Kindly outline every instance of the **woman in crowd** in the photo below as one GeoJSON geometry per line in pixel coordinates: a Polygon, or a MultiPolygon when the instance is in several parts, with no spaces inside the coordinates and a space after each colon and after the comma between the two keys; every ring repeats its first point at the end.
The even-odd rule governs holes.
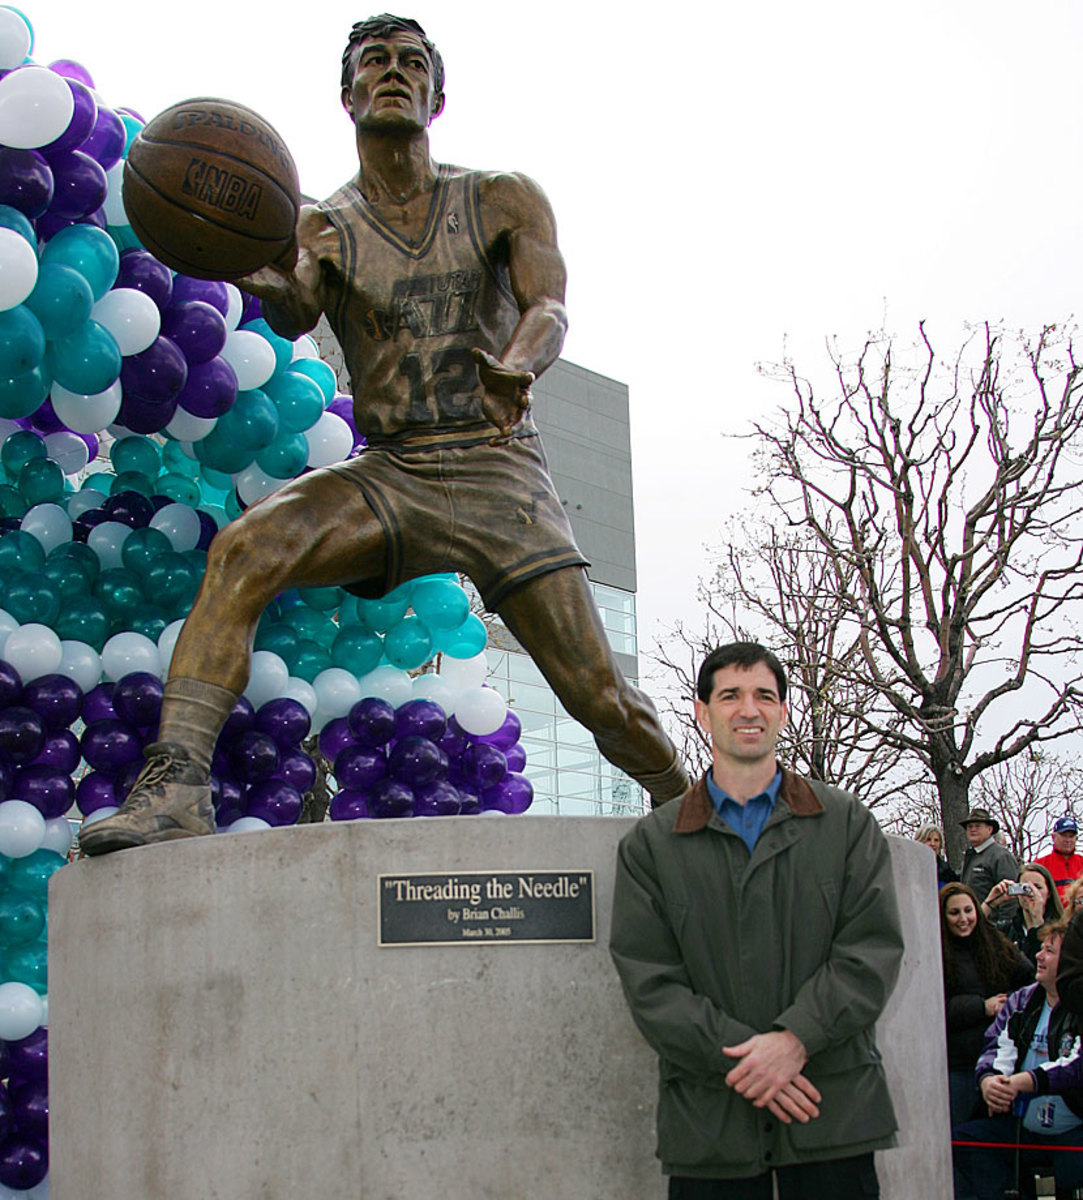
{"type": "Polygon", "coordinates": [[[1048,868],[1030,861],[1020,868],[1018,884],[1014,885],[1005,880],[995,884],[981,906],[982,913],[1015,944],[1031,962],[1036,964],[1039,948],[1038,931],[1044,924],[1060,921],[1065,914],[1054,882],[1048,868]],[[1011,905],[1011,912],[1006,920],[1000,916],[1013,898],[1018,900],[1018,905],[1011,905]],[[1021,885],[1029,890],[1020,894],[1017,888],[1021,885]]]}
{"type": "Polygon", "coordinates": [[[1034,981],[1034,969],[1018,948],[998,931],[983,914],[973,890],[962,883],[946,883],[939,895],[946,1016],[951,1123],[953,1127],[969,1118],[979,1096],[974,1077],[975,1066],[981,1052],[985,1030],[998,1013],[1008,993],[1034,981]]]}
{"type": "Polygon", "coordinates": [[[935,823],[926,823],[919,828],[914,840],[926,845],[933,850],[936,858],[938,881],[938,888],[942,888],[946,883],[957,881],[959,877],[950,866],[943,854],[943,835],[941,830],[935,823]]]}

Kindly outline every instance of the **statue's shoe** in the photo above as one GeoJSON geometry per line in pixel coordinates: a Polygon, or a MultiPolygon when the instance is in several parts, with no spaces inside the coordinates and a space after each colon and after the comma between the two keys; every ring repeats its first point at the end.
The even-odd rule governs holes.
{"type": "Polygon", "coordinates": [[[215,833],[216,827],[210,784],[201,769],[192,762],[186,749],[178,744],[159,742],[147,746],[144,752],[146,762],[130,792],[117,813],[83,826],[79,836],[80,849],[87,855],[99,855],[130,847],[215,833]]]}

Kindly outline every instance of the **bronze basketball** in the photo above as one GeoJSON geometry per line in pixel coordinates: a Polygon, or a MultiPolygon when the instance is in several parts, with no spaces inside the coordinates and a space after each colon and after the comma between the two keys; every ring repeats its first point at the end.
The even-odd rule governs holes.
{"type": "Polygon", "coordinates": [[[165,264],[179,272],[203,279],[234,280],[278,259],[289,246],[294,234],[300,200],[296,166],[280,135],[258,114],[239,104],[216,98],[196,98],[174,105],[151,120],[138,134],[129,150],[123,173],[123,203],[132,228],[145,247],[165,264]]]}

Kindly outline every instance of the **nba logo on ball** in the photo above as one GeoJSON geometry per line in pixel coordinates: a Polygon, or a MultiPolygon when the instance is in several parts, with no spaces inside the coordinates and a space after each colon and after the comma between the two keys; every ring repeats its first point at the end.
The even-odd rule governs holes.
{"type": "Polygon", "coordinates": [[[239,278],[278,259],[292,245],[300,199],[296,168],[280,136],[261,116],[243,106],[222,99],[198,98],[170,107],[146,125],[132,144],[124,167],[123,198],[129,221],[143,245],[173,270],[201,278],[229,280],[239,278]]]}

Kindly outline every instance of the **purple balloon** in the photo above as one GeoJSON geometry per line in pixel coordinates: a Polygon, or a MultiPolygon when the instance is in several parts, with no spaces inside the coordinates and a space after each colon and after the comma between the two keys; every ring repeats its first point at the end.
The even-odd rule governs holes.
{"type": "Polygon", "coordinates": [[[253,729],[255,724],[255,711],[250,701],[242,694],[232,709],[219,736],[229,739],[253,729]]]}
{"type": "Polygon", "coordinates": [[[370,814],[367,801],[367,797],[363,794],[349,789],[344,789],[336,794],[332,799],[329,808],[329,813],[331,820],[338,821],[368,818],[370,814]]]}
{"type": "Polygon", "coordinates": [[[101,808],[118,804],[113,781],[110,777],[93,771],[83,776],[77,785],[75,799],[78,810],[85,816],[101,808]]]}
{"type": "Polygon", "coordinates": [[[278,767],[279,761],[279,751],[273,740],[264,734],[252,730],[241,734],[233,741],[228,753],[230,767],[235,776],[242,781],[253,784],[269,779],[278,767]]]}
{"type": "Polygon", "coordinates": [[[360,744],[373,748],[386,745],[394,735],[396,726],[395,711],[387,701],[376,697],[366,697],[356,703],[351,709],[346,719],[350,730],[360,744]]]}
{"type": "Polygon", "coordinates": [[[506,756],[495,747],[482,743],[477,743],[467,748],[461,759],[463,777],[474,784],[483,791],[500,783],[508,773],[506,756]]]}
{"type": "Polygon", "coordinates": [[[480,797],[476,789],[468,785],[458,784],[457,787],[463,804],[459,815],[475,815],[481,811],[480,797]]]}
{"type": "Polygon", "coordinates": [[[327,411],[331,412],[343,419],[354,429],[353,414],[353,399],[349,396],[342,394],[337,394],[327,406],[327,411]]]}
{"type": "Polygon", "coordinates": [[[151,500],[139,492],[132,490],[115,493],[106,498],[98,510],[90,510],[90,512],[100,511],[106,519],[119,522],[134,528],[142,528],[149,525],[155,511],[151,500]]]}
{"type": "MultiPolygon", "coordinates": [[[[5,1085],[0,1082],[0,1143],[6,1142],[12,1134],[14,1127],[14,1109],[5,1085]]],[[[5,1067],[4,1076],[8,1075],[5,1067]]],[[[6,1043],[0,1043],[5,1046],[6,1055],[6,1043]]]]}
{"type": "Polygon", "coordinates": [[[51,212],[44,213],[36,222],[39,241],[47,241],[62,230],[76,224],[83,225],[93,225],[105,231],[106,223],[103,211],[99,209],[77,219],[66,218],[51,212]]]}
{"type": "Polygon", "coordinates": [[[303,794],[313,788],[316,778],[316,767],[312,758],[299,749],[281,749],[279,764],[274,776],[289,783],[303,794]]]}
{"type": "Polygon", "coordinates": [[[509,710],[503,723],[499,729],[490,734],[475,737],[475,741],[492,745],[501,750],[505,750],[519,741],[522,730],[520,719],[513,711],[509,710]]]}
{"type": "Polygon", "coordinates": [[[212,773],[211,779],[212,795],[217,824],[221,827],[228,826],[245,814],[245,789],[243,785],[232,779],[212,773]]]}
{"type": "Polygon", "coordinates": [[[54,729],[46,732],[43,748],[30,765],[44,765],[70,775],[77,769],[81,755],[78,739],[69,729],[54,729]]]}
{"type": "Polygon", "coordinates": [[[0,707],[5,707],[18,702],[22,693],[22,681],[16,668],[5,660],[0,660],[0,707]]]}
{"type": "Polygon", "coordinates": [[[75,798],[75,790],[70,775],[49,766],[29,764],[16,771],[11,798],[29,803],[39,810],[46,819],[62,816],[71,808],[75,798]]]}
{"type": "Polygon", "coordinates": [[[265,702],[256,714],[254,727],[257,731],[267,734],[282,750],[298,747],[311,730],[311,719],[307,710],[299,701],[286,697],[281,697],[265,702]]]}
{"type": "Polygon", "coordinates": [[[452,761],[459,758],[469,745],[471,739],[452,716],[448,721],[446,732],[438,743],[452,761]]]}
{"type": "Polygon", "coordinates": [[[11,793],[14,782],[15,767],[5,758],[0,755],[0,802],[9,798],[11,793]]]}
{"type": "Polygon", "coordinates": [[[116,776],[126,767],[139,762],[142,756],[143,743],[137,730],[127,723],[118,719],[104,719],[88,723],[80,740],[83,757],[93,769],[109,776],[116,776]]]}
{"type": "Polygon", "coordinates": [[[15,1190],[28,1190],[38,1185],[44,1178],[48,1170],[48,1158],[46,1150],[36,1142],[17,1136],[0,1144],[0,1182],[6,1187],[15,1190]]]}
{"type": "Polygon", "coordinates": [[[526,766],[527,758],[527,754],[521,743],[517,743],[507,748],[504,752],[509,772],[521,773],[526,766]]]}
{"type": "Polygon", "coordinates": [[[224,283],[217,281],[201,280],[179,274],[174,277],[174,304],[180,304],[195,301],[201,301],[210,304],[220,312],[224,318],[229,314],[229,294],[224,283]]]}
{"type": "Polygon", "coordinates": [[[12,762],[18,764],[28,763],[40,753],[44,745],[45,735],[44,725],[39,715],[29,708],[13,704],[0,711],[0,753],[4,754],[12,762]]]}
{"type": "Polygon", "coordinates": [[[0,203],[12,206],[34,221],[45,213],[53,197],[54,187],[53,174],[44,157],[33,150],[0,147],[0,203]]]}
{"type": "Polygon", "coordinates": [[[203,551],[208,549],[218,531],[218,524],[210,514],[200,509],[196,511],[201,526],[197,549],[203,551]]]}
{"type": "Polygon", "coordinates": [[[77,61],[66,59],[58,59],[49,64],[49,69],[69,80],[75,80],[92,89],[96,86],[87,68],[77,61]]]}
{"type": "Polygon", "coordinates": [[[333,763],[339,754],[345,747],[354,743],[354,738],[346,718],[335,718],[324,726],[318,737],[318,744],[320,752],[328,761],[333,763]]]}
{"type": "Polygon", "coordinates": [[[46,1027],[40,1025],[35,1031],[23,1038],[7,1042],[8,1058],[8,1066],[10,1073],[29,1079],[45,1079],[47,1075],[48,1051],[48,1032],[46,1027]]]}
{"type": "Polygon", "coordinates": [[[262,317],[261,299],[241,289],[242,305],[242,312],[238,326],[243,326],[248,323],[262,317]]]}
{"type": "Polygon", "coordinates": [[[458,789],[447,781],[437,781],[415,790],[414,816],[418,817],[425,816],[449,816],[458,815],[462,808],[462,798],[458,789]]]}
{"type": "Polygon", "coordinates": [[[211,305],[202,301],[193,301],[183,304],[174,304],[162,314],[161,334],[171,339],[182,351],[190,366],[208,362],[220,354],[226,342],[227,332],[225,321],[221,313],[211,305]]]}
{"type": "Polygon", "coordinates": [[[80,150],[96,159],[106,172],[119,161],[123,154],[127,138],[127,131],[119,115],[107,107],[99,105],[94,126],[91,132],[81,145],[80,150]]]}
{"type": "Polygon", "coordinates": [[[76,721],[81,714],[84,696],[82,690],[74,680],[62,674],[51,674],[42,676],[28,684],[23,691],[22,703],[40,716],[46,730],[65,729],[76,721]]]}
{"type": "Polygon", "coordinates": [[[345,789],[366,792],[387,775],[388,767],[387,759],[381,749],[365,747],[352,742],[344,748],[335,759],[333,770],[335,777],[345,789]]]}
{"type": "Polygon", "coordinates": [[[189,368],[186,382],[178,397],[179,406],[194,416],[206,418],[221,416],[233,406],[237,395],[237,378],[233,367],[221,357],[215,357],[206,362],[194,363],[189,368]]]}
{"type": "Polygon", "coordinates": [[[413,815],[414,797],[412,789],[406,784],[398,780],[386,778],[377,783],[368,795],[367,802],[370,815],[375,818],[403,818],[413,815]]]}
{"type": "Polygon", "coordinates": [[[66,81],[73,95],[74,107],[72,116],[66,129],[52,142],[41,147],[41,153],[52,162],[61,154],[79,149],[86,141],[97,123],[98,107],[93,93],[85,83],[67,76],[66,81]]]}
{"type": "Polygon", "coordinates": [[[484,789],[481,793],[481,804],[484,811],[499,811],[512,815],[521,814],[530,807],[533,797],[533,788],[530,782],[525,776],[509,773],[503,780],[494,786],[484,789]]]}
{"type": "Polygon", "coordinates": [[[177,399],[187,380],[187,364],[181,350],[167,338],[159,336],[146,351],[123,358],[121,380],[125,398],[133,394],[144,401],[155,401],[163,404],[177,399]]]}
{"type": "Polygon", "coordinates": [[[296,824],[301,814],[303,803],[302,795],[294,786],[281,779],[268,779],[254,784],[249,790],[246,800],[246,815],[263,819],[273,826],[282,826],[296,824]]]}
{"type": "Polygon", "coordinates": [[[426,738],[439,744],[447,729],[447,718],[441,706],[433,701],[424,699],[415,699],[406,702],[395,711],[395,735],[398,739],[413,736],[426,738]]]}
{"type": "Polygon", "coordinates": [[[120,288],[130,288],[141,291],[148,295],[163,312],[171,302],[173,291],[173,278],[169,269],[144,248],[132,247],[121,252],[118,276],[114,286],[120,288]]]}
{"type": "Polygon", "coordinates": [[[425,737],[409,736],[398,740],[390,751],[388,762],[389,773],[395,778],[414,787],[422,787],[447,776],[448,762],[447,758],[435,743],[425,737]]]}
{"type": "Polygon", "coordinates": [[[87,542],[90,530],[99,524],[110,519],[107,513],[100,507],[81,513],[73,522],[73,540],[83,543],[87,542]]]}
{"type": "Polygon", "coordinates": [[[144,728],[157,725],[160,717],[163,692],[162,682],[157,676],[148,672],[132,672],[117,681],[113,693],[113,706],[119,717],[133,726],[144,728]]]}
{"type": "Polygon", "coordinates": [[[105,172],[95,159],[77,150],[69,150],[55,154],[51,159],[50,164],[54,178],[54,194],[48,212],[53,216],[77,221],[100,208],[105,200],[108,188],[105,172]]]}
{"type": "Polygon", "coordinates": [[[8,1092],[12,1103],[15,1128],[19,1136],[24,1136],[43,1141],[47,1138],[48,1128],[48,1087],[46,1078],[26,1078],[14,1075],[9,1079],[8,1092]]]}
{"type": "Polygon", "coordinates": [[[66,427],[56,414],[50,398],[46,397],[28,420],[31,427],[45,434],[64,430],[66,427]]]}
{"type": "Polygon", "coordinates": [[[116,422],[133,433],[146,434],[160,433],[172,421],[178,406],[175,399],[149,400],[132,394],[123,397],[116,422]]]}

